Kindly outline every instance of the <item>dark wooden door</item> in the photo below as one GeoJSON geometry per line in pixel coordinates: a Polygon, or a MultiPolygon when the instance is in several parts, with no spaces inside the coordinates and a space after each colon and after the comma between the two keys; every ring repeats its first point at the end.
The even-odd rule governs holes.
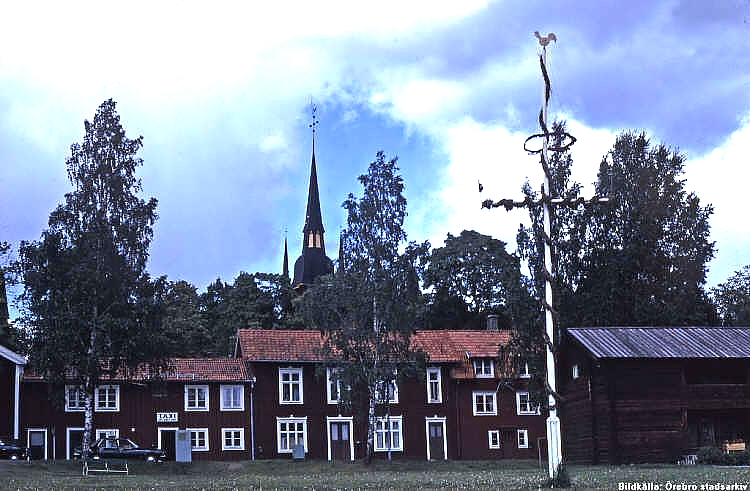
{"type": "Polygon", "coordinates": [[[429,436],[430,454],[431,459],[436,460],[441,460],[445,459],[444,450],[444,441],[443,422],[429,422],[428,425],[429,436]]]}
{"type": "Polygon", "coordinates": [[[67,458],[73,459],[74,450],[82,446],[83,436],[83,430],[68,430],[68,439],[67,458]]]}
{"type": "Polygon", "coordinates": [[[172,429],[165,430],[160,430],[161,442],[161,449],[165,452],[167,460],[174,461],[176,457],[176,430],[172,429]]]}
{"type": "Polygon", "coordinates": [[[33,459],[46,459],[46,432],[42,430],[28,430],[28,445],[30,453],[30,457],[33,459]]]}
{"type": "Polygon", "coordinates": [[[351,460],[350,453],[350,426],[348,422],[330,422],[331,446],[331,454],[332,460],[351,460]]]}

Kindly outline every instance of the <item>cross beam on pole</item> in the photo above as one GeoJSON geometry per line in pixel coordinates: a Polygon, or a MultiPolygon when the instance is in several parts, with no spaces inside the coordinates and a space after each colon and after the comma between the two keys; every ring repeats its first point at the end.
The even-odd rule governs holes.
{"type": "MultiPolygon", "coordinates": [[[[556,365],[554,349],[554,328],[551,249],[552,247],[550,210],[551,206],[577,207],[590,204],[606,204],[610,198],[596,195],[588,200],[581,198],[551,198],[551,173],[549,167],[548,152],[556,152],[565,151],[577,141],[570,133],[564,133],[564,143],[551,145],[549,139],[553,134],[549,132],[547,125],[547,111],[551,90],[551,86],[547,70],[547,47],[550,41],[558,41],[552,32],[543,38],[537,30],[535,34],[541,46],[540,65],[544,82],[543,101],[539,116],[541,132],[528,137],[524,143],[524,149],[531,154],[540,154],[540,159],[544,172],[544,180],[539,201],[528,197],[520,201],[512,199],[486,200],[482,202],[482,208],[492,209],[502,207],[509,211],[515,208],[530,208],[534,206],[542,205],[543,236],[544,249],[543,254],[543,273],[545,280],[544,298],[541,302],[545,310],[546,378],[549,414],[546,423],[548,454],[548,470],[550,478],[554,477],[562,461],[561,425],[557,414],[556,365]],[[542,138],[541,150],[530,150],[527,145],[531,140],[542,138]]],[[[480,183],[480,193],[482,188],[480,183]]]]}

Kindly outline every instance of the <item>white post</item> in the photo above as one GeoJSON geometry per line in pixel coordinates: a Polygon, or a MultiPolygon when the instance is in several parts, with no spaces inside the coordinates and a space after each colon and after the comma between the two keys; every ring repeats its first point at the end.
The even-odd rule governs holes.
{"type": "Polygon", "coordinates": [[[23,366],[19,364],[15,364],[14,408],[14,425],[13,430],[14,434],[13,438],[17,440],[19,439],[20,429],[20,388],[23,376],[23,366]]]}
{"type": "MultiPolygon", "coordinates": [[[[550,177],[545,170],[544,175],[544,186],[542,190],[543,209],[544,247],[545,295],[545,330],[550,343],[554,343],[554,329],[552,307],[553,305],[551,275],[552,262],[551,257],[551,247],[547,238],[551,237],[550,200],[550,177]]],[[[548,469],[550,478],[554,477],[554,474],[562,460],[560,420],[557,415],[556,401],[553,395],[548,394],[549,415],[546,422],[548,453],[548,469]]],[[[554,356],[550,344],[546,344],[546,352],[547,384],[551,390],[556,392],[556,370],[554,356]]],[[[547,127],[547,101],[546,94],[547,88],[545,80],[544,86],[542,114],[544,126],[547,127]]],[[[546,164],[547,162],[548,135],[544,135],[543,140],[542,155],[546,164]]],[[[546,46],[542,46],[542,58],[544,66],[547,67],[547,55],[546,46]]]]}

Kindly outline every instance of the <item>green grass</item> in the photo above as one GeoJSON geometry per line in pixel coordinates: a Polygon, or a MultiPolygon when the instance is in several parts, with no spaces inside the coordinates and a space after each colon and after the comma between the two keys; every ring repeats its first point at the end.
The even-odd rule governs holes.
{"type": "MultiPolygon", "coordinates": [[[[369,466],[362,463],[333,463],[317,461],[295,462],[278,460],[252,462],[198,462],[191,464],[168,463],[164,464],[130,463],[131,475],[111,475],[81,476],[81,463],[64,461],[54,462],[12,462],[0,464],[0,486],[4,489],[75,489],[88,488],[111,489],[115,488],[146,489],[427,489],[536,489],[547,480],[534,461],[464,461],[431,463],[420,461],[376,462],[369,466]]],[[[701,485],[716,484],[750,483],[750,468],[728,468],[708,466],[638,465],[634,466],[568,466],[573,486],[580,489],[618,489],[618,483],[656,483],[664,490],[667,482],[701,485]]]]}

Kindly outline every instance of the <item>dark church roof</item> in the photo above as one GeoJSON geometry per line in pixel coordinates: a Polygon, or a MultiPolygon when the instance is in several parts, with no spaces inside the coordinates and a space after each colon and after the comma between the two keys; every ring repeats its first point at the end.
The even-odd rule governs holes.
{"type": "Polygon", "coordinates": [[[750,327],[602,327],[598,328],[569,328],[568,333],[596,358],[750,358],[750,327]]]}
{"type": "Polygon", "coordinates": [[[305,224],[303,229],[303,233],[311,231],[317,231],[324,232],[321,210],[317,177],[317,172],[314,148],[313,150],[308,195],[305,224]]]}

